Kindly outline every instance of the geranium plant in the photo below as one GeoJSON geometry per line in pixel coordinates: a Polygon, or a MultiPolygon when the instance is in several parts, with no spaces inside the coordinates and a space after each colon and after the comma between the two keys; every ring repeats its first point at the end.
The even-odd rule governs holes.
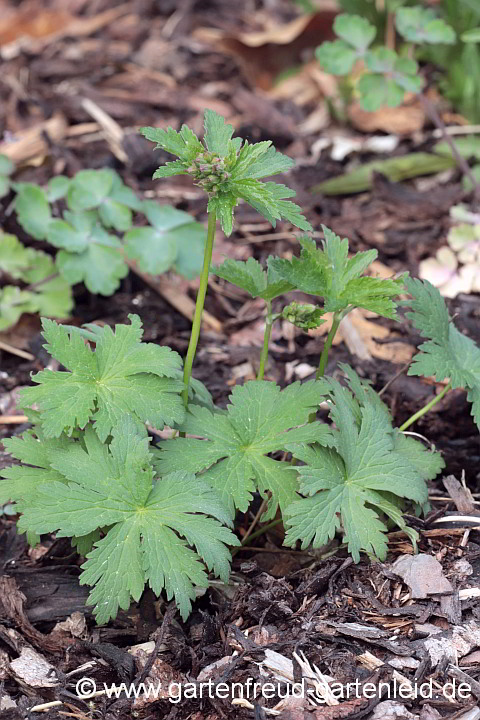
{"type": "Polygon", "coordinates": [[[270,257],[266,271],[254,259],[241,264],[228,259],[213,272],[266,302],[266,328],[258,378],[233,389],[227,410],[216,407],[204,387],[190,377],[198,339],[217,217],[228,234],[233,230],[233,211],[239,198],[248,202],[273,223],[281,218],[304,230],[310,227],[298,207],[285,198],[293,195],[285,186],[258,179],[290,168],[292,163],[266,142],[254,146],[233,137],[233,129],[214,113],[206,111],[204,146],[186,125],[180,131],[145,129],[144,134],[179,158],[156,172],[158,178],[177,173],[189,174],[207,193],[209,206],[208,237],[192,335],[182,374],[182,359],[169,348],[143,343],[140,318],[130,315],[130,326],[69,328],[44,320],[46,348],[66,370],[39,372],[21,398],[34,426],[22,437],[6,441],[7,449],[23,463],[4,470],[0,502],[16,501],[20,527],[34,543],[40,534],[53,532],[70,538],[86,560],[79,581],[93,586],[90,597],[99,623],[106,621],[139,597],[146,586],[175,598],[183,617],[188,616],[197,586],[207,586],[209,571],[226,581],[229,569],[230,548],[240,544],[232,531],[236,510],[247,511],[255,491],[263,497],[264,519],[279,523],[278,511],[287,529],[286,544],[321,547],[340,532],[355,562],[363,552],[384,560],[391,526],[399,527],[415,545],[418,534],[405,523],[404,510],[424,511],[428,507],[427,480],[435,477],[444,465],[441,455],[403,432],[454,387],[466,388],[475,420],[480,427],[480,349],[454,327],[440,293],[431,284],[403,277],[383,279],[366,274],[377,253],[373,250],[349,256],[347,243],[326,227],[321,248],[308,237],[301,237],[301,255],[291,259],[270,257]],[[410,367],[410,374],[435,375],[440,383],[450,379],[439,394],[398,428],[394,427],[389,410],[371,386],[346,365],[339,366],[346,383],[325,375],[329,349],[345,315],[358,306],[394,320],[399,302],[410,304],[409,317],[426,340],[410,367]],[[329,319],[331,324],[315,378],[283,388],[264,379],[271,325],[281,315],[305,330],[329,319]],[[175,429],[171,437],[155,445],[149,443],[147,427],[162,430],[166,425],[175,429]],[[281,303],[282,293],[299,290],[312,296],[312,303],[281,303]],[[316,419],[321,404],[327,407],[333,424],[316,419]],[[410,301],[399,301],[402,293],[409,293],[410,301]]]}

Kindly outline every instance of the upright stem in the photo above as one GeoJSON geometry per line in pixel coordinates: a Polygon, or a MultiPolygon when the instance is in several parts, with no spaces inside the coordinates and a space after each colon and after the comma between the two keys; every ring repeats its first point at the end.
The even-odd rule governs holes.
{"type": "Polygon", "coordinates": [[[184,388],[182,395],[185,408],[188,408],[188,392],[190,379],[201,327],[202,316],[208,284],[208,280],[216,229],[216,211],[209,211],[208,220],[207,240],[204,253],[204,260],[202,272],[200,278],[200,284],[196,300],[196,304],[190,339],[184,366],[184,388]]]}
{"type": "Polygon", "coordinates": [[[402,424],[399,429],[400,431],[404,431],[420,418],[424,415],[440,401],[452,388],[451,382],[444,387],[444,388],[439,394],[402,424]]]}
{"type": "Polygon", "coordinates": [[[318,368],[316,374],[316,378],[317,380],[324,376],[328,358],[329,351],[331,347],[336,333],[340,324],[342,318],[335,313],[333,317],[332,327],[329,332],[326,340],[321,354],[318,368]]]}
{"type": "Polygon", "coordinates": [[[266,301],[267,307],[267,313],[265,326],[263,346],[260,357],[260,361],[258,373],[257,380],[263,380],[264,376],[265,368],[267,363],[269,343],[273,324],[272,313],[272,302],[269,300],[266,301]]]}
{"type": "Polygon", "coordinates": [[[433,123],[440,131],[444,140],[449,146],[457,165],[464,175],[468,177],[472,184],[475,196],[478,197],[480,194],[480,186],[478,182],[475,178],[469,165],[465,158],[460,154],[454,141],[451,136],[447,133],[445,125],[435,106],[426,95],[420,92],[419,97],[426,113],[430,118],[433,123]]]}

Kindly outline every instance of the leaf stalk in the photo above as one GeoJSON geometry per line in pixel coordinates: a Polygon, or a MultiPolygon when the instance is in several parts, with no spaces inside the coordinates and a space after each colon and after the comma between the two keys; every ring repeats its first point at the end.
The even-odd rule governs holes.
{"type": "Polygon", "coordinates": [[[316,372],[316,379],[318,380],[324,376],[328,358],[329,351],[331,347],[342,318],[341,314],[334,313],[333,319],[332,326],[329,332],[322,351],[320,358],[319,365],[316,372]]]}
{"type": "Polygon", "coordinates": [[[274,320],[272,313],[272,301],[268,300],[266,301],[267,313],[265,326],[263,346],[261,351],[259,368],[257,376],[257,380],[263,380],[268,357],[269,344],[274,320]]]}
{"type": "Polygon", "coordinates": [[[185,359],[183,381],[184,379],[184,389],[182,393],[182,398],[186,409],[188,406],[188,397],[189,385],[199,337],[200,333],[204,304],[208,285],[208,280],[215,237],[216,225],[216,210],[211,210],[208,215],[208,220],[207,239],[204,254],[204,259],[199,288],[196,300],[196,304],[187,354],[185,359]]]}
{"type": "Polygon", "coordinates": [[[400,431],[404,431],[420,418],[432,409],[437,403],[441,401],[446,394],[452,389],[451,383],[448,383],[440,393],[422,408],[419,410],[401,425],[399,429],[400,431]]]}

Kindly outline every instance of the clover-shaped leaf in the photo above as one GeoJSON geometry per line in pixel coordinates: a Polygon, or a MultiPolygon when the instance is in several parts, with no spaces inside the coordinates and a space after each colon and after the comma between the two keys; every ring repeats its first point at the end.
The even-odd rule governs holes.
{"type": "Polygon", "coordinates": [[[15,208],[17,215],[18,222],[27,233],[37,240],[42,240],[46,239],[48,228],[52,218],[50,207],[47,198],[46,194],[42,188],[32,183],[17,183],[15,187],[17,194],[15,201],[15,208]]]}
{"type": "Polygon", "coordinates": [[[418,74],[418,66],[415,60],[407,58],[400,58],[392,49],[381,47],[367,52],[365,59],[366,67],[372,72],[362,75],[356,87],[360,94],[360,102],[363,108],[368,111],[377,111],[381,106],[396,107],[403,103],[405,91],[419,93],[423,85],[423,80],[418,74]]]}
{"type": "Polygon", "coordinates": [[[78,172],[70,183],[67,195],[67,203],[70,209],[77,213],[86,210],[97,209],[103,225],[108,228],[112,227],[120,232],[128,230],[132,223],[132,209],[139,210],[141,203],[131,189],[124,185],[119,175],[110,169],[102,170],[83,170],[78,172]]]}
{"type": "Polygon", "coordinates": [[[322,45],[318,46],[315,52],[316,57],[323,69],[327,72],[334,75],[348,75],[352,70],[354,65],[358,58],[358,52],[344,41],[339,40],[333,41],[324,41],[322,45]]]}
{"type": "Polygon", "coordinates": [[[51,222],[48,231],[48,239],[54,246],[62,248],[57,254],[56,263],[61,275],[72,285],[83,281],[90,292],[109,296],[119,287],[120,279],[128,275],[128,268],[120,252],[121,243],[118,238],[108,233],[99,225],[97,211],[90,211],[79,213],[73,213],[66,211],[64,215],[67,220],[55,220],[51,222]]]}
{"type": "Polygon", "coordinates": [[[375,112],[383,106],[392,107],[397,107],[402,104],[404,97],[404,90],[392,79],[379,74],[365,74],[360,79],[357,86],[360,93],[360,101],[363,109],[370,112],[375,112]]]}
{"type": "Polygon", "coordinates": [[[316,56],[323,68],[328,72],[335,75],[346,75],[350,73],[356,61],[364,57],[367,49],[375,37],[377,29],[365,19],[357,15],[341,14],[335,18],[333,28],[336,34],[340,39],[332,42],[328,41],[324,43],[316,49],[316,56]]]}
{"type": "Polygon", "coordinates": [[[113,174],[109,169],[103,170],[82,170],[77,172],[68,190],[67,197],[68,208],[75,212],[97,208],[108,195],[113,185],[113,174]]]}
{"type": "Polygon", "coordinates": [[[338,37],[353,47],[358,51],[362,53],[368,48],[375,38],[376,32],[376,28],[363,17],[344,13],[336,16],[333,25],[333,29],[338,37]]]}
{"type": "Polygon", "coordinates": [[[260,297],[267,301],[269,301],[295,288],[292,284],[278,276],[275,270],[271,266],[265,272],[259,262],[253,258],[249,258],[246,262],[230,259],[226,259],[222,265],[216,266],[212,266],[211,272],[248,292],[253,298],[260,297]]]}
{"type": "Polygon", "coordinates": [[[414,43],[445,44],[454,44],[456,41],[456,34],[452,27],[443,20],[436,17],[435,13],[432,9],[419,6],[413,7],[403,7],[398,9],[395,16],[396,27],[399,33],[407,40],[414,43]]]}
{"type": "Polygon", "coordinates": [[[153,274],[160,274],[175,266],[176,270],[187,277],[193,277],[200,273],[206,236],[205,228],[199,223],[195,222],[189,214],[169,206],[161,206],[153,201],[144,201],[142,209],[150,223],[150,226],[131,229],[124,237],[125,248],[129,257],[137,261],[141,271],[153,274]]]}

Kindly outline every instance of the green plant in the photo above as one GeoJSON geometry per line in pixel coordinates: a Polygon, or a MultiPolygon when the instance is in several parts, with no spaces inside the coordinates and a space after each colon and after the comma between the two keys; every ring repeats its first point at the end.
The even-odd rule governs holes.
{"type": "MultiPolygon", "coordinates": [[[[130,316],[130,326],[69,328],[44,319],[45,347],[67,370],[39,372],[33,379],[35,385],[22,391],[22,402],[35,426],[22,437],[6,441],[8,451],[23,464],[2,470],[0,505],[14,501],[20,514],[19,527],[33,543],[41,533],[54,532],[69,538],[85,558],[80,581],[93,586],[89,602],[96,605],[97,622],[105,622],[140,596],[145,585],[175,598],[183,617],[189,613],[196,586],[207,586],[207,569],[226,581],[229,568],[228,546],[240,544],[231,531],[236,509],[247,510],[255,490],[262,495],[265,521],[286,522],[288,544],[323,545],[342,529],[350,553],[357,562],[362,551],[384,560],[387,550],[387,533],[392,524],[403,530],[415,545],[417,533],[406,525],[404,511],[427,509],[427,480],[436,476],[444,464],[440,455],[403,431],[442,399],[450,387],[466,387],[476,421],[480,425],[480,349],[454,328],[440,294],[431,285],[402,277],[385,279],[363,275],[377,255],[374,250],[348,256],[348,242],[324,227],[325,240],[321,249],[310,239],[301,237],[302,255],[291,260],[269,257],[267,272],[254,259],[243,263],[228,260],[213,272],[266,302],[267,322],[259,376],[264,374],[271,324],[281,316],[307,329],[332,315],[332,325],[320,357],[316,379],[282,388],[261,378],[234,388],[226,411],[214,406],[205,388],[182,369],[180,357],[170,349],[141,342],[142,330],[138,317],[130,316]],[[348,386],[324,375],[329,349],[343,317],[357,306],[394,319],[399,302],[410,304],[413,323],[427,339],[409,370],[413,374],[437,375],[440,381],[451,378],[444,390],[397,429],[388,410],[376,392],[347,365],[339,366],[348,386]],[[283,292],[300,290],[323,300],[320,305],[290,303],[274,314],[271,305],[283,292]],[[166,423],[181,433],[150,448],[146,426],[162,429],[166,423]],[[317,420],[316,412],[321,404],[327,405],[333,425],[317,420]],[[398,300],[406,288],[412,300],[398,300]]],[[[210,203],[209,236],[213,243],[216,209],[223,193],[233,193],[230,173],[243,156],[241,175],[260,162],[263,174],[269,159],[275,168],[290,166],[268,147],[258,148],[233,141],[222,120],[208,112],[206,122],[208,146],[220,154],[220,143],[230,164],[207,157],[221,177],[219,184],[198,165],[184,153],[199,153],[198,142],[189,129],[160,131],[159,139],[184,157],[161,170],[159,174],[186,170],[207,188],[210,203]],[[254,156],[251,165],[245,164],[250,151],[254,156]]],[[[230,198],[221,211],[228,230],[233,206],[230,198]]],[[[207,243],[204,277],[208,276],[211,249],[207,243]]],[[[199,289],[200,315],[207,286],[199,289]]],[[[298,210],[289,208],[290,217],[303,218],[298,210]]]]}
{"type": "Polygon", "coordinates": [[[13,235],[4,234],[0,232],[0,270],[13,279],[22,282],[25,286],[7,285],[0,289],[0,332],[15,324],[23,313],[39,313],[44,316],[67,317],[73,307],[73,299],[70,285],[57,273],[55,265],[50,255],[32,248],[27,248],[13,235]]]}
{"type": "Polygon", "coordinates": [[[13,163],[4,155],[0,155],[0,198],[1,198],[7,195],[10,189],[10,176],[14,169],[13,163]]]}
{"type": "Polygon", "coordinates": [[[148,127],[141,129],[142,134],[159,148],[179,158],[159,168],[154,174],[153,178],[163,178],[175,175],[191,175],[198,186],[204,189],[208,196],[207,208],[209,216],[206,248],[191,336],[184,367],[184,405],[188,406],[188,389],[199,336],[214,242],[217,216],[226,235],[230,235],[233,229],[234,210],[240,199],[251,205],[275,227],[276,221],[284,218],[300,229],[311,230],[311,226],[302,214],[300,208],[288,199],[296,193],[284,185],[272,182],[262,183],[260,179],[278,174],[292,168],[293,161],[275,150],[270,140],[252,145],[240,138],[232,138],[235,129],[214,111],[205,110],[205,133],[204,145],[187,125],[183,125],[179,133],[170,127],[166,130],[148,127]]]}
{"type": "Polygon", "coordinates": [[[55,258],[43,252],[24,247],[14,236],[4,235],[0,245],[0,270],[10,278],[27,286],[7,285],[0,291],[0,329],[5,329],[15,323],[23,312],[36,313],[50,317],[65,318],[73,308],[72,286],[83,281],[89,292],[110,296],[118,289],[120,282],[129,272],[128,260],[136,260],[140,271],[156,275],[171,269],[191,279],[200,272],[205,241],[205,228],[188,214],[169,206],[161,206],[152,201],[141,202],[113,170],[82,170],[72,179],[62,176],[54,177],[44,189],[33,183],[10,183],[6,174],[14,169],[0,156],[0,195],[11,187],[15,192],[15,209],[18,222],[26,233],[35,240],[48,242],[57,251],[55,258]],[[145,215],[150,224],[143,227],[132,227],[134,211],[145,215]]]}
{"type": "Polygon", "coordinates": [[[416,46],[450,46],[456,43],[456,32],[444,19],[437,16],[433,9],[420,6],[408,7],[396,7],[394,16],[396,29],[408,44],[407,50],[408,54],[398,53],[391,47],[383,45],[372,47],[377,33],[377,28],[360,15],[341,14],[334,19],[334,30],[339,39],[332,42],[325,42],[316,49],[316,57],[325,70],[335,75],[349,76],[358,60],[364,61],[364,70],[355,82],[354,90],[364,111],[374,112],[383,106],[395,108],[404,102],[406,92],[413,93],[418,97],[431,121],[440,129],[459,167],[471,183],[476,192],[480,191],[480,187],[468,164],[445,129],[443,122],[434,105],[423,92],[424,81],[420,74],[417,61],[411,56],[416,46]]]}

